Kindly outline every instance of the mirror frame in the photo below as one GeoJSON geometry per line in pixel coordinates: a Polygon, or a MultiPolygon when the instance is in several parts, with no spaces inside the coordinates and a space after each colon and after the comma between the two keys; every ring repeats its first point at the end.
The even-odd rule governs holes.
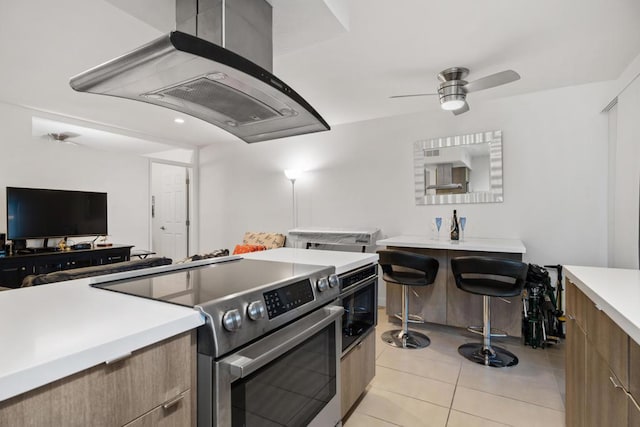
{"type": "Polygon", "coordinates": [[[421,140],[414,142],[414,173],[416,205],[462,204],[481,203],[500,203],[504,201],[503,193],[502,130],[496,130],[470,134],[421,140]],[[483,143],[489,143],[490,190],[486,191],[460,194],[427,195],[425,185],[425,151],[429,150],[483,143]]]}

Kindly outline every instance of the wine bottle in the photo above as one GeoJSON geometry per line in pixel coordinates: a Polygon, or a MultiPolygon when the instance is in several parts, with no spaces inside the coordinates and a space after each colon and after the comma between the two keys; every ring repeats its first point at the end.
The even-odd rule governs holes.
{"type": "Polygon", "coordinates": [[[453,216],[451,224],[451,240],[454,241],[458,241],[459,239],[459,225],[457,217],[457,213],[455,209],[453,212],[453,216]]]}

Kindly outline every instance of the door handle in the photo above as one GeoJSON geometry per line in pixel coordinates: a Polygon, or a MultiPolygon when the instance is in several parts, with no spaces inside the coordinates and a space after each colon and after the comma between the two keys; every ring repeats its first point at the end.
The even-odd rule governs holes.
{"type": "Polygon", "coordinates": [[[161,230],[165,230],[167,229],[163,226],[161,226],[160,228],[161,230]]]}
{"type": "Polygon", "coordinates": [[[343,307],[334,306],[330,305],[309,315],[295,324],[290,325],[264,339],[261,344],[253,344],[270,350],[260,351],[258,355],[251,354],[251,346],[223,359],[220,363],[229,370],[233,381],[240,378],[244,378],[289,351],[297,345],[303,342],[341,317],[344,311],[343,307]]]}

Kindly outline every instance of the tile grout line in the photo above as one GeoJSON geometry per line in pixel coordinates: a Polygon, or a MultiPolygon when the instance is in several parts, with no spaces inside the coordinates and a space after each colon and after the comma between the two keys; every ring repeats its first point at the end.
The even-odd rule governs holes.
{"type": "Polygon", "coordinates": [[[457,384],[457,380],[456,378],[456,383],[452,383],[438,379],[421,375],[416,373],[410,372],[382,365],[376,363],[376,366],[405,374],[410,375],[417,377],[422,378],[433,381],[436,381],[444,384],[453,385],[455,386],[457,384]]]}
{"type": "MultiPolygon", "coordinates": [[[[492,396],[521,403],[550,411],[561,413],[565,415],[565,411],[547,407],[532,402],[514,398],[491,393],[486,391],[480,390],[466,386],[460,386],[462,387],[475,392],[480,393],[486,394],[492,396]]],[[[501,423],[500,421],[492,420],[492,421],[501,423]]],[[[475,415],[479,417],[481,416],[475,415]]],[[[456,389],[457,391],[457,386],[456,389]]],[[[463,412],[465,411],[460,411],[463,412]]],[[[472,415],[474,414],[469,414],[472,415]]]]}
{"type": "Polygon", "coordinates": [[[516,427],[512,424],[508,424],[500,421],[498,421],[488,418],[474,414],[464,411],[460,410],[456,410],[457,412],[466,414],[467,415],[484,420],[491,422],[491,423],[503,425],[509,427],[516,427]]]}
{"type": "Polygon", "coordinates": [[[457,376],[453,394],[451,400],[449,407],[449,411],[448,411],[446,423],[445,422],[445,427],[449,424],[449,421],[451,414],[453,404],[456,394],[460,378],[462,371],[462,362],[459,366],[458,376],[457,376]]]}
{"type": "MultiPolygon", "coordinates": [[[[542,408],[559,412],[565,412],[564,409],[561,410],[530,401],[516,398],[511,396],[506,396],[499,394],[494,393],[469,385],[465,385],[464,388],[491,395],[511,400],[536,406],[542,408]]],[[[553,387],[548,389],[553,390],[553,387]]],[[[457,390],[457,384],[456,387],[457,390]]],[[[564,408],[564,404],[563,407],[564,408]]]]}
{"type": "Polygon", "coordinates": [[[356,409],[353,413],[357,413],[361,415],[375,419],[394,426],[402,427],[402,425],[394,423],[379,417],[357,411],[356,409]]]}

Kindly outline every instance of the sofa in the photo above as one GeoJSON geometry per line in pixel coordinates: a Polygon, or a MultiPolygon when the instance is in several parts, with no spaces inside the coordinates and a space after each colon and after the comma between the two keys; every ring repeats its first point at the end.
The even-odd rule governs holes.
{"type": "Polygon", "coordinates": [[[109,264],[57,271],[45,274],[26,276],[23,280],[22,287],[46,284],[95,276],[103,275],[146,268],[154,267],[171,264],[173,260],[165,257],[154,257],[152,258],[140,259],[109,264]]]}
{"type": "Polygon", "coordinates": [[[285,245],[286,237],[285,235],[277,233],[257,232],[246,232],[243,238],[243,243],[236,246],[233,253],[234,255],[251,252],[282,247],[285,245]]]}

